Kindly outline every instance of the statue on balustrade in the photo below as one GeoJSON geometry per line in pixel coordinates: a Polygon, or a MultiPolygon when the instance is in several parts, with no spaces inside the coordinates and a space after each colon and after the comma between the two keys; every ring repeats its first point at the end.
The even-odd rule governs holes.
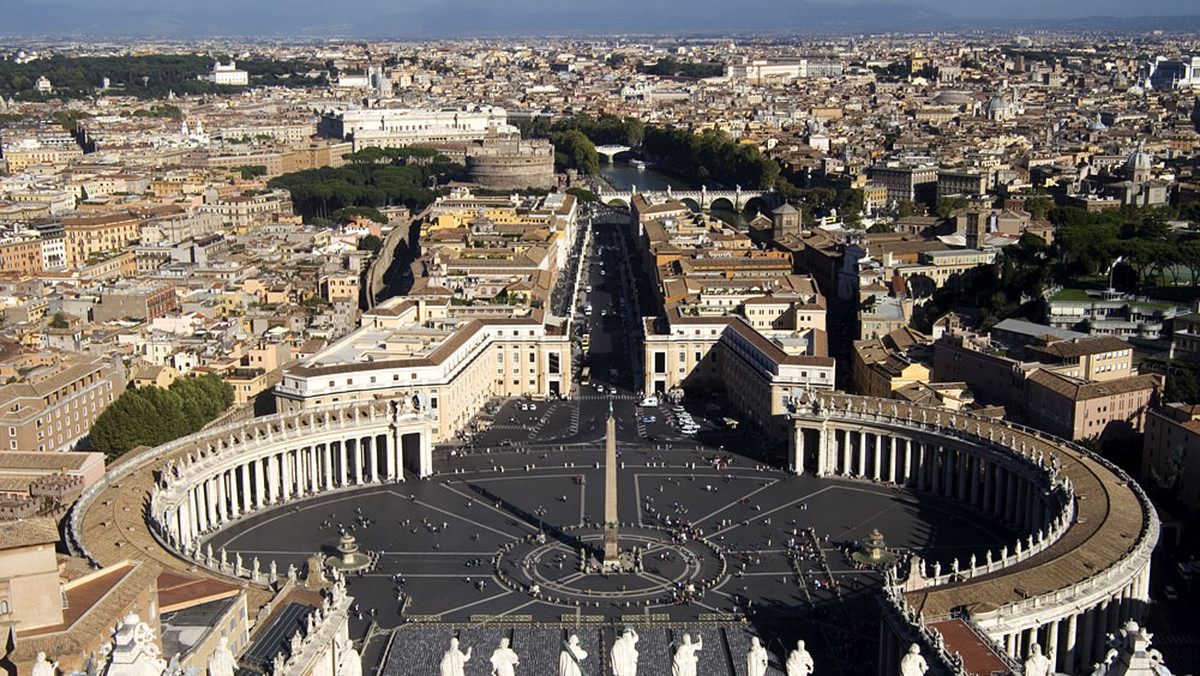
{"type": "Polygon", "coordinates": [[[465,664],[471,657],[472,648],[468,646],[465,651],[459,651],[459,639],[456,637],[450,639],[450,647],[444,654],[440,663],[440,672],[441,676],[464,676],[465,664]]]}
{"type": "Polygon", "coordinates": [[[1035,643],[1030,648],[1028,655],[1024,663],[1024,672],[1025,676],[1048,676],[1051,672],[1051,667],[1049,659],[1042,652],[1041,644],[1035,643]]]}
{"type": "Polygon", "coordinates": [[[787,676],[811,676],[814,670],[814,662],[811,654],[807,651],[803,640],[798,640],[796,648],[788,656],[785,666],[787,676]]]}
{"type": "Polygon", "coordinates": [[[919,647],[916,643],[912,643],[906,655],[902,657],[899,667],[900,676],[924,676],[928,669],[927,661],[921,656],[919,647]]]}

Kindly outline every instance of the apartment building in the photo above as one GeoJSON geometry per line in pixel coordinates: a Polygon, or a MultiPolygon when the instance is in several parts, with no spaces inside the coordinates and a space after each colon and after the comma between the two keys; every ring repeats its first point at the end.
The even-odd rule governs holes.
{"type": "Polygon", "coordinates": [[[1141,475],[1142,480],[1166,490],[1176,497],[1191,514],[1200,513],[1200,406],[1180,403],[1169,403],[1147,412],[1143,441],[1141,475]]]}
{"type": "Polygon", "coordinates": [[[123,249],[138,239],[141,220],[136,214],[125,211],[91,216],[64,218],[62,223],[65,240],[66,263],[70,268],[85,264],[93,254],[123,249]]]}
{"type": "Polygon", "coordinates": [[[72,450],[77,442],[88,434],[91,424],[124,390],[127,377],[119,358],[89,358],[70,356],[36,367],[26,373],[24,380],[0,386],[0,449],[31,452],[64,451],[72,450]]]}
{"type": "Polygon", "coordinates": [[[1158,376],[1137,373],[1132,364],[1132,351],[1127,345],[1089,344],[1098,339],[1083,340],[1064,345],[1024,346],[1026,357],[1046,359],[1045,362],[1020,360],[1008,354],[986,336],[966,333],[945,334],[934,346],[934,380],[966,382],[978,400],[1004,407],[1012,419],[1068,439],[1127,437],[1143,429],[1147,409],[1156,403],[1162,383],[1158,376]]]}

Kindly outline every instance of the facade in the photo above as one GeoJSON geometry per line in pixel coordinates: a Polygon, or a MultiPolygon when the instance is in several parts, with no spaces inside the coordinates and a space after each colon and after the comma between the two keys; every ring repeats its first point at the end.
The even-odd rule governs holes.
{"type": "Polygon", "coordinates": [[[1065,289],[1047,299],[1047,322],[1051,327],[1081,331],[1093,335],[1107,335],[1122,338],[1137,338],[1155,340],[1166,336],[1166,324],[1179,315],[1186,314],[1186,309],[1164,302],[1143,298],[1135,298],[1111,290],[1098,293],[1090,293],[1075,289],[1065,289]]]}
{"type": "Polygon", "coordinates": [[[199,79],[203,79],[218,85],[233,86],[245,86],[249,84],[249,76],[247,71],[238,69],[235,61],[231,60],[228,64],[223,64],[219,62],[214,63],[212,70],[209,74],[198,76],[199,79]]]}
{"type": "Polygon", "coordinates": [[[743,419],[773,434],[779,433],[786,400],[805,388],[833,389],[835,360],[826,355],[823,329],[791,343],[777,343],[765,337],[740,317],[689,317],[670,312],[664,320],[645,319],[644,365],[644,391],[665,393],[677,388],[693,393],[720,392],[743,419]]]}
{"type": "Polygon", "coordinates": [[[33,275],[43,270],[45,262],[42,247],[43,238],[33,233],[29,233],[0,238],[0,272],[11,273],[21,276],[33,275]]]}
{"type": "Polygon", "coordinates": [[[1067,439],[1127,437],[1142,430],[1149,407],[1156,403],[1161,384],[1158,376],[1137,374],[1132,364],[1132,349],[1124,344],[1096,344],[1094,351],[1088,344],[1112,339],[1089,339],[1061,345],[1053,342],[1044,346],[1027,345],[1021,350],[1026,357],[1045,361],[1022,361],[1002,353],[987,337],[959,333],[945,335],[934,344],[934,378],[939,381],[964,381],[980,401],[1004,407],[1011,418],[1067,439]]]}
{"type": "Polygon", "coordinates": [[[1186,510],[1192,514],[1200,513],[1200,407],[1170,402],[1147,413],[1142,455],[1141,480],[1151,485],[1162,488],[1181,503],[1186,510]]]}
{"type": "Polygon", "coordinates": [[[886,188],[888,201],[894,203],[905,200],[930,204],[935,203],[938,190],[938,169],[932,166],[918,167],[909,167],[876,165],[868,168],[868,178],[874,186],[886,188]]]}
{"type": "Polygon", "coordinates": [[[363,314],[363,327],[304,361],[284,369],[281,383],[274,388],[279,411],[290,412],[326,405],[371,401],[384,397],[405,397],[420,400],[437,422],[432,433],[437,440],[451,439],[491,397],[529,396],[551,397],[571,391],[570,345],[568,336],[531,318],[494,318],[453,321],[446,316],[448,302],[437,306],[395,298],[363,314]]]}
{"type": "Polygon", "coordinates": [[[47,517],[14,521],[0,521],[0,623],[21,632],[39,627],[61,624],[63,617],[55,544],[59,540],[55,521],[47,517]]]}
{"type": "Polygon", "coordinates": [[[388,148],[454,142],[465,142],[482,140],[490,134],[516,132],[516,128],[507,124],[507,111],[490,105],[436,110],[396,108],[331,110],[323,113],[318,128],[319,133],[332,138],[353,140],[355,151],[368,147],[388,148]]]}
{"type": "Polygon", "coordinates": [[[124,391],[126,380],[124,369],[119,360],[74,358],[30,372],[25,381],[7,384],[0,388],[0,406],[4,412],[0,419],[0,448],[7,450],[47,452],[71,450],[87,433],[97,416],[124,391]]]}
{"type": "Polygon", "coordinates": [[[62,219],[62,223],[65,239],[66,263],[70,268],[85,264],[92,255],[101,253],[122,250],[139,239],[140,233],[141,219],[131,213],[125,212],[108,214],[97,216],[82,216],[62,219]]]}

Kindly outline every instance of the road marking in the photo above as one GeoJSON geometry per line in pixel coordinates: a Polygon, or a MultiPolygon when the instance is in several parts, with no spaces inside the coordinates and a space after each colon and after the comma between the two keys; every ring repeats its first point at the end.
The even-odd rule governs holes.
{"type": "MultiPolygon", "coordinates": [[[[444,515],[469,523],[478,527],[498,534],[508,538],[515,537],[512,533],[500,530],[474,520],[466,518],[456,513],[448,511],[434,505],[419,500],[415,501],[410,501],[444,515]]],[[[402,497],[398,493],[396,497],[402,497]]],[[[516,524],[521,525],[520,520],[516,524]]]]}
{"type": "Polygon", "coordinates": [[[428,613],[431,614],[440,614],[444,616],[464,610],[471,607],[496,600],[512,594],[514,592],[506,590],[499,594],[459,606],[451,609],[445,610],[440,613],[428,613]]]}

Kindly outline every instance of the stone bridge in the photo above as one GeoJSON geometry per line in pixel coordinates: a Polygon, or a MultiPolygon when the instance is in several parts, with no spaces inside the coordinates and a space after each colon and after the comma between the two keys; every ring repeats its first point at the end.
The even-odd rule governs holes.
{"type": "Polygon", "coordinates": [[[761,211],[767,211],[780,203],[778,195],[772,192],[757,190],[744,190],[738,187],[734,190],[709,190],[703,187],[699,190],[674,190],[669,187],[665,190],[639,191],[635,184],[630,191],[620,191],[602,190],[598,193],[602,202],[609,205],[620,204],[629,205],[634,194],[642,194],[648,201],[655,203],[672,199],[686,202],[691,201],[703,211],[708,211],[718,202],[722,200],[728,202],[731,210],[740,211],[752,201],[757,199],[763,203],[761,211]]]}
{"type": "Polygon", "coordinates": [[[610,164],[613,162],[616,155],[623,152],[628,152],[632,150],[631,146],[610,144],[608,145],[604,145],[596,146],[596,150],[598,154],[605,156],[610,164]]]}

